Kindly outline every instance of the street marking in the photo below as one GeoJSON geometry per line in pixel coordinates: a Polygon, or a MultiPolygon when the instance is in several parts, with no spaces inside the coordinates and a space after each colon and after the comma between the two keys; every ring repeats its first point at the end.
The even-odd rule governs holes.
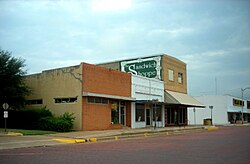
{"type": "Polygon", "coordinates": [[[89,142],[97,142],[97,138],[91,138],[90,137],[89,142]]]}
{"type": "Polygon", "coordinates": [[[216,127],[209,127],[206,129],[210,131],[213,130],[218,130],[220,128],[216,127]]]}
{"type": "Polygon", "coordinates": [[[59,142],[68,143],[84,143],[87,141],[83,139],[52,139],[59,142]]]}

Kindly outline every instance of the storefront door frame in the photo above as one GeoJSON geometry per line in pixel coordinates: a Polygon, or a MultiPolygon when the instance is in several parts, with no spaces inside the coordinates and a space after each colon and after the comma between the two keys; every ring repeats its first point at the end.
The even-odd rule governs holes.
{"type": "Polygon", "coordinates": [[[123,125],[124,126],[126,126],[126,102],[125,101],[121,101],[121,100],[118,102],[119,106],[118,104],[119,110],[119,123],[123,125]],[[124,104],[121,103],[124,102],[124,104]]]}

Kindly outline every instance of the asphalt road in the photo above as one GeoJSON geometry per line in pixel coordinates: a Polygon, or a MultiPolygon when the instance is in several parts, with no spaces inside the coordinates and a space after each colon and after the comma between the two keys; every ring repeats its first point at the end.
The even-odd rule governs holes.
{"type": "Polygon", "coordinates": [[[102,163],[131,164],[138,163],[142,164],[173,163],[177,164],[180,163],[200,163],[204,164],[209,163],[231,163],[235,164],[242,163],[250,164],[250,126],[246,126],[242,127],[220,127],[220,129],[215,131],[207,131],[195,133],[191,133],[182,135],[151,137],[138,139],[124,140],[119,141],[84,144],[75,144],[44,147],[25,148],[4,150],[0,150],[0,164],[9,163],[65,163],[69,163],[73,164],[78,163],[84,163],[88,164],[97,163],[102,163]]]}

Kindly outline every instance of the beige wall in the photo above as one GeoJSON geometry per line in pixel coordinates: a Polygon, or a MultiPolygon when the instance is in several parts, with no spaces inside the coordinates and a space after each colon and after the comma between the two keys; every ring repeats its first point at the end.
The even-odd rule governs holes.
{"type": "Polygon", "coordinates": [[[187,79],[186,64],[183,62],[177,59],[167,55],[162,55],[162,79],[164,82],[164,89],[177,92],[186,93],[187,93],[187,79]],[[178,83],[178,72],[182,73],[183,75],[183,82],[182,84],[178,83]],[[169,80],[169,69],[174,71],[174,80],[172,81],[169,80]]]}
{"type": "Polygon", "coordinates": [[[74,113],[74,117],[76,117],[74,124],[74,130],[82,130],[82,86],[81,88],[82,70],[81,65],[69,67],[64,68],[56,69],[45,71],[39,74],[30,75],[26,76],[26,84],[34,91],[31,95],[27,97],[27,100],[39,99],[43,99],[43,105],[29,105],[28,108],[36,108],[45,106],[49,109],[57,116],[61,115],[66,112],[74,113]],[[70,97],[77,97],[77,102],[67,103],[55,103],[54,98],[67,98],[70,97]]]}

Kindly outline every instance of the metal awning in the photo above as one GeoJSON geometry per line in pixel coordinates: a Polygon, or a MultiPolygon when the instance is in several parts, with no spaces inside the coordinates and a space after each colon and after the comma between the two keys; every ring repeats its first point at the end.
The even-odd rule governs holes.
{"type": "Polygon", "coordinates": [[[199,102],[199,101],[192,97],[182,93],[170,91],[165,90],[164,95],[164,102],[168,104],[177,105],[184,105],[188,107],[199,107],[204,108],[207,107],[203,104],[199,102]]]}
{"type": "Polygon", "coordinates": [[[87,92],[83,92],[83,95],[81,96],[86,97],[96,97],[107,98],[121,100],[134,101],[137,99],[130,97],[119,96],[113,95],[103,94],[95,93],[87,92]]]}

